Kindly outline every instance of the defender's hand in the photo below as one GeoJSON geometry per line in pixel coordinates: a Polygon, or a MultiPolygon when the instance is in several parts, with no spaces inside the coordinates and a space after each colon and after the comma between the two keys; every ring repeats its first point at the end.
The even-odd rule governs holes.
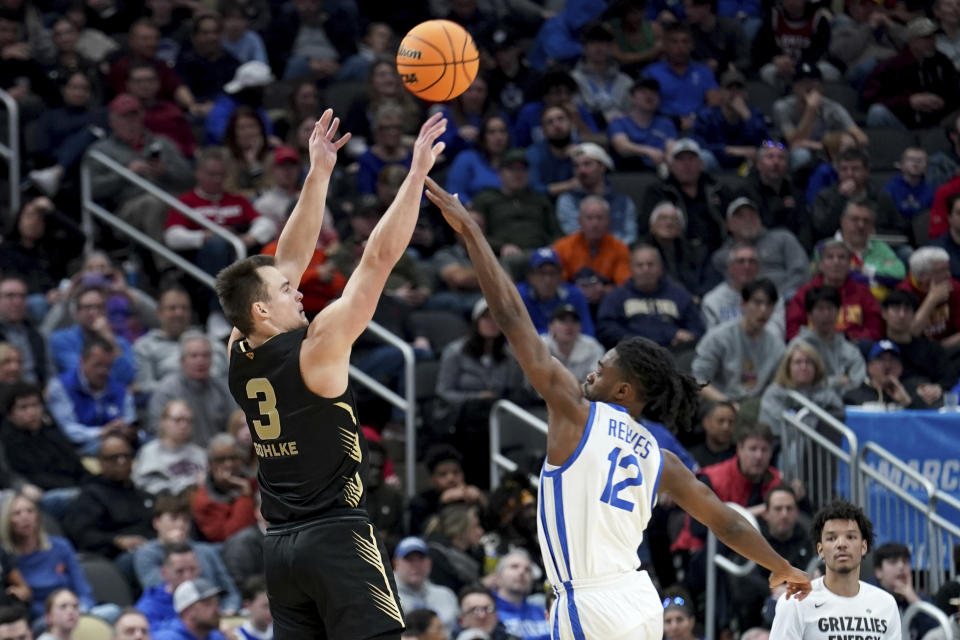
{"type": "Polygon", "coordinates": [[[802,600],[810,593],[811,587],[810,579],[806,572],[802,571],[789,565],[785,570],[771,573],[769,583],[772,588],[785,583],[786,587],[787,598],[795,597],[799,600],[802,600]]]}
{"type": "Polygon", "coordinates": [[[451,194],[438,185],[432,178],[426,177],[427,189],[425,193],[427,198],[439,208],[444,218],[454,231],[462,234],[466,228],[473,220],[456,195],[451,194]]]}

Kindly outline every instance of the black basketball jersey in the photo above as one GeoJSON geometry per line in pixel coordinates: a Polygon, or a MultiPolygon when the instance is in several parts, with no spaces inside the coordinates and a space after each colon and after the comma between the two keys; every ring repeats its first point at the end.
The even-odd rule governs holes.
{"type": "Polygon", "coordinates": [[[365,515],[365,488],[362,481],[367,471],[367,442],[357,422],[355,404],[350,386],[340,397],[324,398],[307,389],[300,370],[300,350],[307,331],[305,327],[277,335],[253,350],[245,339],[235,341],[230,354],[229,387],[234,399],[244,411],[259,461],[259,479],[263,516],[270,524],[281,525],[325,516],[355,514],[365,515]]]}

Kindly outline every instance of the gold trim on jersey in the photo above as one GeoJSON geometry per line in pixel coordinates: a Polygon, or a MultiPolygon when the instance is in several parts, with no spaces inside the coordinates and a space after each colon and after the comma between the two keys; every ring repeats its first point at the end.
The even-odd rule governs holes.
{"type": "Polygon", "coordinates": [[[336,402],[333,406],[339,407],[343,409],[348,412],[354,425],[357,425],[357,421],[352,407],[348,403],[344,402],[336,402]]]}
{"type": "Polygon", "coordinates": [[[358,463],[362,462],[362,453],[359,442],[359,436],[356,431],[352,431],[343,427],[339,427],[342,444],[344,445],[346,455],[358,463]]]}
{"type": "Polygon", "coordinates": [[[242,353],[249,359],[254,359],[255,355],[252,351],[246,339],[245,338],[238,341],[238,347],[241,353],[242,353]]]}
{"type": "Polygon", "coordinates": [[[379,550],[375,539],[372,525],[369,525],[369,539],[365,538],[355,531],[353,533],[356,550],[361,559],[379,571],[383,579],[385,589],[376,586],[371,583],[367,583],[372,598],[375,605],[381,612],[395,620],[403,626],[403,617],[387,577],[379,550]]]}
{"type": "Polygon", "coordinates": [[[354,508],[358,506],[363,492],[363,487],[362,482],[358,473],[355,473],[353,478],[343,477],[346,482],[344,489],[344,498],[347,504],[354,508]]]}

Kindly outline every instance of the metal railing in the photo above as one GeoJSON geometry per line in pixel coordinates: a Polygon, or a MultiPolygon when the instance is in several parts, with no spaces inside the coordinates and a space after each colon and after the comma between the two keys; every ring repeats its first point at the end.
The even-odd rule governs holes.
{"type": "Polygon", "coordinates": [[[0,156],[6,159],[8,166],[9,196],[9,215],[11,220],[16,216],[20,207],[20,152],[19,129],[19,110],[16,100],[6,91],[0,90],[0,99],[3,103],[7,113],[7,129],[8,139],[7,144],[0,143],[0,156]]]}
{"type": "MultiPolygon", "coordinates": [[[[502,413],[511,415],[532,428],[546,435],[548,431],[547,423],[509,400],[499,400],[492,405],[489,418],[490,433],[489,437],[490,445],[490,490],[494,490],[499,485],[500,475],[500,470],[514,471],[518,470],[518,465],[501,453],[501,432],[502,424],[501,417],[502,413]]],[[[531,482],[535,487],[539,481],[537,476],[530,474],[531,482]]]]}
{"type": "Polygon", "coordinates": [[[927,615],[934,619],[943,631],[945,640],[960,640],[953,634],[951,622],[945,613],[933,604],[923,601],[919,601],[912,604],[903,612],[901,620],[901,632],[903,640],[910,640],[911,636],[909,630],[909,625],[916,616],[922,614],[927,615]]]}
{"type": "Polygon", "coordinates": [[[349,369],[350,376],[395,407],[404,412],[405,432],[405,488],[408,497],[413,497],[416,493],[415,481],[416,475],[416,435],[415,422],[416,414],[415,363],[415,353],[411,345],[377,323],[371,321],[366,329],[379,339],[399,349],[404,357],[404,397],[398,394],[353,365],[349,369]]]}
{"type": "Polygon", "coordinates": [[[208,287],[213,288],[214,278],[183,257],[120,218],[96,202],[93,197],[91,167],[92,163],[100,164],[170,207],[175,209],[194,222],[222,238],[231,245],[238,260],[246,257],[247,251],[243,241],[235,234],[208,219],[161,188],[135,173],[100,151],[92,150],[87,152],[81,165],[82,228],[86,236],[86,251],[92,250],[95,236],[93,221],[94,216],[125,234],[139,244],[174,264],[191,277],[208,287]]]}
{"type": "MultiPolygon", "coordinates": [[[[169,261],[206,287],[213,289],[214,278],[162,244],[118,217],[94,201],[92,191],[91,163],[98,163],[182,213],[187,217],[230,243],[236,252],[237,260],[246,257],[246,248],[239,237],[184,204],[165,191],[99,151],[94,150],[87,153],[81,165],[82,225],[90,250],[94,236],[93,216],[117,229],[147,249],[169,261]]],[[[405,476],[406,492],[409,497],[415,496],[416,444],[415,417],[416,406],[415,373],[415,359],[413,347],[372,320],[366,327],[375,337],[399,349],[404,357],[405,398],[399,395],[368,375],[351,365],[350,377],[405,413],[405,476]]]]}
{"type": "Polygon", "coordinates": [[[928,514],[933,530],[933,537],[930,542],[931,554],[931,567],[946,567],[946,577],[951,580],[956,580],[958,575],[958,569],[953,550],[960,542],[960,528],[955,523],[960,520],[960,500],[938,488],[935,493],[936,509],[934,513],[928,514]],[[951,519],[944,516],[944,511],[951,510],[955,517],[951,519]]]}
{"type": "MultiPolygon", "coordinates": [[[[710,639],[715,638],[716,614],[717,568],[723,569],[726,573],[734,577],[744,577],[754,570],[756,565],[751,559],[743,563],[738,563],[724,556],[717,553],[717,537],[708,527],[705,556],[706,564],[706,592],[705,637],[710,639]]],[[[750,523],[753,527],[759,531],[759,525],[754,515],[737,503],[727,502],[726,504],[750,523]]]]}
{"type": "Polygon", "coordinates": [[[780,469],[785,476],[801,480],[812,503],[816,505],[825,504],[834,498],[838,489],[847,492],[847,497],[853,499],[857,494],[858,439],[854,431],[800,393],[791,390],[789,397],[802,407],[798,412],[787,411],[783,413],[784,423],[781,446],[780,469]],[[816,420],[815,426],[805,422],[809,415],[816,420]]]}
{"type": "Polygon", "coordinates": [[[878,531],[883,531],[888,540],[877,540],[878,545],[890,541],[902,543],[912,548],[913,563],[918,575],[919,586],[932,593],[942,585],[942,560],[938,564],[933,552],[934,529],[930,516],[936,512],[936,488],[927,478],[878,444],[867,441],[859,454],[858,479],[858,502],[865,510],[878,531]]]}

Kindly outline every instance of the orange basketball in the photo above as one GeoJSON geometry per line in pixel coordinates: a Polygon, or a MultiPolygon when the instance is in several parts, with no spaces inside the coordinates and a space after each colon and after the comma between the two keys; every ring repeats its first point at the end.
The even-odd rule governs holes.
{"type": "Polygon", "coordinates": [[[433,102],[445,102],[463,93],[475,79],[478,70],[479,56],[477,48],[470,34],[459,24],[446,20],[432,20],[421,23],[409,31],[400,44],[397,54],[397,69],[406,88],[419,98],[433,102]]]}

